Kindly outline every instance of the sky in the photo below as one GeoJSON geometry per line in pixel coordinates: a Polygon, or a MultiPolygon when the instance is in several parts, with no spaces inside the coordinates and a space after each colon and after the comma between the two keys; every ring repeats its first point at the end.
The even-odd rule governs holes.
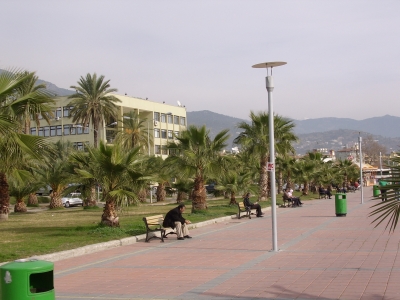
{"type": "Polygon", "coordinates": [[[205,110],[248,120],[250,112],[268,111],[268,96],[265,85],[266,69],[251,68],[257,63],[282,61],[288,64],[273,69],[274,90],[272,94],[273,112],[282,116],[299,120],[311,118],[332,117],[349,118],[359,120],[386,115],[400,116],[400,1],[343,0],[299,0],[295,1],[243,0],[68,0],[0,0],[2,34],[0,40],[0,69],[22,69],[36,72],[39,78],[53,83],[59,87],[68,89],[88,73],[103,75],[119,93],[174,105],[179,101],[189,112],[205,110]]]}

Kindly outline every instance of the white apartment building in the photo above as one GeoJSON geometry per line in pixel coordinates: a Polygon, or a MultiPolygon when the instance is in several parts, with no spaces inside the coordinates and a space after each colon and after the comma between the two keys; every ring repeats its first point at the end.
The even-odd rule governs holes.
{"type": "MultiPolygon", "coordinates": [[[[98,140],[107,141],[107,143],[112,143],[118,128],[121,127],[121,120],[130,112],[135,110],[138,114],[140,119],[146,120],[148,132],[149,154],[160,156],[164,158],[168,156],[168,150],[164,148],[168,141],[173,141],[174,135],[178,135],[181,131],[186,130],[187,123],[186,114],[186,108],[179,105],[170,105],[133,97],[118,95],[114,95],[122,102],[118,103],[118,115],[117,120],[109,120],[109,123],[102,125],[98,132],[98,140]]],[[[93,129],[91,124],[86,125],[73,123],[70,114],[71,107],[67,106],[71,100],[66,97],[59,97],[55,99],[56,101],[56,109],[54,112],[54,117],[49,124],[43,120],[38,127],[35,122],[31,122],[30,134],[46,137],[55,142],[60,140],[64,142],[69,141],[78,149],[83,149],[85,144],[93,144],[94,140],[93,133],[93,129]]]]}

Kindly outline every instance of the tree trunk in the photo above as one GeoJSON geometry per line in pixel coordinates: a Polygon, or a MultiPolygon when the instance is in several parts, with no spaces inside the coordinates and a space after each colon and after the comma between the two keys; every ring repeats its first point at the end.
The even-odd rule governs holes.
{"type": "Polygon", "coordinates": [[[260,201],[265,200],[267,200],[268,194],[268,175],[267,164],[268,158],[263,158],[260,163],[260,170],[259,189],[260,189],[259,198],[260,201]]]}
{"type": "Polygon", "coordinates": [[[230,197],[230,201],[229,205],[232,205],[237,204],[235,196],[235,192],[232,191],[230,197]]]}
{"type": "Polygon", "coordinates": [[[34,206],[38,205],[38,199],[35,193],[30,193],[28,199],[28,206],[34,206]]]}
{"type": "Polygon", "coordinates": [[[278,183],[277,194],[281,194],[282,193],[283,185],[283,175],[282,171],[279,171],[278,174],[278,183]]]}
{"type": "Polygon", "coordinates": [[[195,178],[194,185],[194,189],[192,193],[192,212],[196,210],[203,210],[207,209],[206,196],[206,190],[205,188],[203,179],[199,176],[195,178]]]}
{"type": "Polygon", "coordinates": [[[145,188],[141,189],[140,189],[138,193],[138,197],[140,202],[142,203],[146,203],[147,196],[148,190],[145,188]]]}
{"type": "Polygon", "coordinates": [[[93,184],[90,188],[90,194],[88,198],[87,204],[90,206],[96,206],[97,204],[97,203],[96,186],[94,185],[93,184]]]}
{"type": "Polygon", "coordinates": [[[5,173],[0,173],[0,221],[4,221],[8,219],[9,209],[10,198],[9,195],[9,187],[6,175],[5,173]]]}
{"type": "Polygon", "coordinates": [[[24,199],[17,199],[16,203],[14,207],[14,212],[17,213],[22,213],[27,212],[27,209],[25,204],[23,200],[24,199]]]}
{"type": "Polygon", "coordinates": [[[51,209],[64,207],[63,206],[61,198],[61,195],[57,192],[53,190],[51,194],[50,195],[50,203],[49,208],[51,209]]]}
{"type": "Polygon", "coordinates": [[[104,207],[103,212],[101,219],[101,223],[107,226],[114,227],[119,227],[119,218],[117,215],[115,208],[115,203],[113,199],[107,199],[104,207]]]}
{"type": "Polygon", "coordinates": [[[165,184],[163,183],[159,183],[159,186],[158,184],[156,192],[157,202],[161,202],[165,201],[166,197],[165,184]]]}
{"type": "Polygon", "coordinates": [[[179,191],[178,189],[177,198],[177,203],[180,203],[184,201],[184,194],[186,194],[182,191],[179,191]]]}
{"type": "Polygon", "coordinates": [[[304,185],[303,192],[302,194],[304,195],[308,195],[308,182],[305,181],[303,185],[304,185]]]}

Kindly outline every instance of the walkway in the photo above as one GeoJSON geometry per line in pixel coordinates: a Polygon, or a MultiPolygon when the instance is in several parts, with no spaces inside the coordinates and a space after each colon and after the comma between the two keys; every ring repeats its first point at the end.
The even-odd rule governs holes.
{"type": "Polygon", "coordinates": [[[377,230],[371,224],[372,218],[367,217],[372,205],[372,187],[364,188],[364,204],[360,204],[360,192],[347,194],[348,210],[347,217],[335,217],[334,199],[324,199],[306,202],[301,208],[277,208],[279,252],[272,252],[271,224],[270,211],[263,218],[235,219],[191,230],[192,240],[181,241],[170,235],[164,244],[155,239],[149,243],[141,242],[55,262],[55,280],[56,300],[86,299],[222,299],[400,299],[400,266],[399,245],[400,229],[390,236],[381,225],[377,230]]]}

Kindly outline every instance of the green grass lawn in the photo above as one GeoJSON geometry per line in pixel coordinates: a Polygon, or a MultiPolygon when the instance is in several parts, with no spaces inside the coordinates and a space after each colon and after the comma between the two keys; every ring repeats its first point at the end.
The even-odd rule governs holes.
{"type": "MultiPolygon", "coordinates": [[[[119,213],[120,219],[120,228],[114,228],[104,227],[99,225],[102,212],[102,208],[92,209],[85,209],[80,207],[52,210],[34,208],[35,212],[29,212],[21,214],[10,213],[8,221],[0,222],[1,247],[0,256],[0,262],[11,261],[16,259],[62,251],[96,243],[119,239],[145,233],[145,228],[142,217],[157,214],[165,214],[171,209],[177,206],[176,202],[165,205],[155,205],[145,204],[138,206],[133,206],[125,209],[119,213]]],[[[208,199],[208,210],[204,212],[191,213],[191,202],[186,202],[184,217],[194,223],[225,216],[237,214],[237,206],[228,206],[229,199],[208,199]]],[[[269,201],[263,201],[260,205],[264,208],[271,205],[269,201]]],[[[277,194],[277,205],[282,204],[282,196],[277,194]]],[[[302,197],[302,200],[313,199],[316,195],[302,197]]],[[[238,197],[236,201],[242,201],[238,197]]]]}

